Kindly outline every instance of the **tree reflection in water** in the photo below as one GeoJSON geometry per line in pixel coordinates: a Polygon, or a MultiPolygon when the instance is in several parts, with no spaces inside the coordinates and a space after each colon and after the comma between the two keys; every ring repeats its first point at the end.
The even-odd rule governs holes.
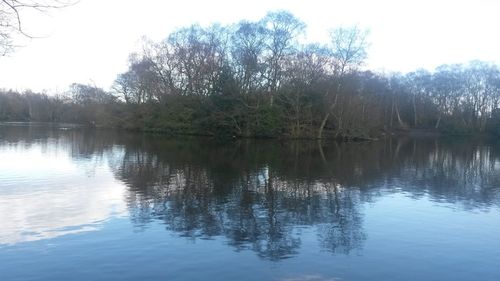
{"type": "Polygon", "coordinates": [[[117,177],[128,185],[131,190],[127,199],[135,224],[142,227],[151,221],[162,221],[168,229],[186,237],[209,239],[215,236],[224,236],[236,250],[250,249],[257,252],[260,257],[276,260],[292,256],[298,252],[301,244],[301,231],[309,227],[314,227],[320,245],[329,251],[346,254],[361,248],[366,237],[363,228],[363,217],[360,208],[363,202],[375,200],[381,192],[400,192],[400,188],[414,197],[429,196],[432,200],[459,203],[465,208],[479,208],[498,203],[498,189],[493,188],[499,183],[498,172],[499,168],[498,147],[466,144],[433,139],[390,139],[380,142],[343,144],[331,143],[319,149],[316,142],[299,142],[283,143],[271,141],[264,142],[244,141],[227,144],[218,144],[211,141],[142,140],[135,145],[126,145],[123,160],[113,167],[117,177]]]}
{"type": "Polygon", "coordinates": [[[85,164],[82,168],[92,170],[91,162],[107,161],[117,179],[124,183],[128,188],[126,200],[131,219],[137,228],[146,228],[152,222],[162,222],[168,230],[190,239],[207,239],[222,237],[237,251],[252,250],[264,259],[277,260],[298,255],[306,230],[317,236],[318,243],[326,250],[339,254],[348,254],[362,248],[367,235],[363,228],[363,203],[376,201],[382,194],[403,192],[414,198],[426,197],[433,201],[451,203],[455,208],[486,210],[492,206],[500,206],[500,145],[496,143],[466,140],[391,138],[375,142],[361,143],[328,143],[319,148],[318,142],[291,142],[243,140],[222,144],[206,139],[191,139],[175,140],[157,136],[112,132],[72,130],[23,130],[11,128],[3,130],[2,142],[15,142],[23,140],[28,147],[30,142],[58,144],[66,148],[74,158],[85,164]]]}
{"type": "Polygon", "coordinates": [[[250,249],[256,251],[259,256],[275,260],[292,256],[297,253],[301,243],[300,229],[315,226],[319,232],[321,244],[332,251],[346,253],[361,246],[365,236],[362,229],[362,218],[359,209],[359,188],[344,188],[332,178],[318,179],[315,165],[324,164],[300,161],[301,156],[314,152],[315,143],[304,146],[293,157],[299,156],[291,170],[288,165],[289,146],[273,143],[252,144],[248,142],[220,145],[213,143],[183,143],[176,141],[161,141],[133,147],[127,146],[123,161],[113,167],[118,178],[129,186],[130,192],[127,201],[132,212],[131,216],[137,226],[143,226],[154,220],[162,220],[168,229],[187,237],[208,239],[215,236],[225,236],[229,244],[239,250],[250,249]]]}

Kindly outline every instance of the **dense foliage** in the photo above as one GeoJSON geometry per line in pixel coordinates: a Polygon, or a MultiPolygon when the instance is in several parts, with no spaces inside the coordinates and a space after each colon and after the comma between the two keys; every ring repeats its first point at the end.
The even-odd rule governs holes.
{"type": "Polygon", "coordinates": [[[195,25],[177,30],[160,42],[144,41],[143,52],[130,55],[128,71],[118,75],[111,92],[89,85],[74,84],[67,95],[51,95],[6,91],[0,92],[0,120],[27,121],[75,122],[101,126],[163,131],[172,133],[226,136],[313,138],[336,137],[368,137],[396,130],[421,129],[458,134],[491,132],[500,133],[500,70],[498,66],[484,62],[474,62],[464,65],[443,65],[431,72],[422,70],[405,74],[381,74],[360,69],[367,54],[366,32],[355,27],[333,29],[330,34],[331,41],[328,45],[300,43],[306,25],[287,11],[271,12],[258,22],[243,21],[229,26],[214,25],[207,28],[195,25]]]}

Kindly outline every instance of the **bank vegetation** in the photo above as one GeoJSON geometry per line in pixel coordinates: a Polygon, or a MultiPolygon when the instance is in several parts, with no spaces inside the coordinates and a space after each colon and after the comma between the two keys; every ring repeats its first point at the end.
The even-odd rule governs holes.
{"type": "Polygon", "coordinates": [[[407,73],[380,73],[365,69],[364,64],[368,50],[368,33],[356,26],[331,29],[329,44],[303,43],[306,25],[287,11],[268,12],[260,21],[245,21],[225,26],[216,24],[208,27],[194,25],[176,30],[159,43],[144,39],[142,51],[130,55],[128,70],[118,75],[110,91],[91,85],[73,84],[66,93],[44,93],[0,91],[0,121],[28,121],[81,123],[92,126],[154,131],[176,134],[207,135],[225,137],[347,138],[370,138],[393,132],[419,131],[452,134],[500,134],[500,67],[491,63],[476,61],[465,64],[443,65],[432,71],[423,70],[407,73]]]}

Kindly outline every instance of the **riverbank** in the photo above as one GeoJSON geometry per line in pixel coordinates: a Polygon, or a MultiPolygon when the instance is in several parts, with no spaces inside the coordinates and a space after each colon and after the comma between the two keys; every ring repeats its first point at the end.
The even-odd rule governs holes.
{"type": "Polygon", "coordinates": [[[172,137],[190,137],[213,138],[222,140],[241,139],[267,139],[290,140],[317,140],[351,142],[375,141],[389,137],[431,138],[468,138],[487,139],[498,138],[494,134],[484,133],[468,133],[456,134],[448,133],[435,129],[429,129],[421,128],[417,129],[399,128],[388,130],[383,130],[372,132],[372,134],[355,133],[347,134],[340,134],[332,130],[326,130],[321,139],[318,139],[314,133],[307,136],[294,137],[286,134],[280,135],[256,135],[218,134],[203,132],[198,132],[194,130],[183,130],[168,128],[136,127],[113,125],[101,125],[93,123],[87,124],[56,122],[35,122],[13,121],[5,122],[0,120],[0,126],[25,126],[48,127],[58,128],[62,130],[81,129],[115,130],[126,132],[135,132],[164,135],[172,137]]]}

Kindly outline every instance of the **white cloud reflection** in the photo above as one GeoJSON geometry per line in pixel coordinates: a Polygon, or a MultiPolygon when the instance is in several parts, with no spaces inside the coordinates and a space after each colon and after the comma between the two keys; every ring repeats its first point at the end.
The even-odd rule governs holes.
{"type": "Polygon", "coordinates": [[[38,144],[28,147],[17,145],[4,145],[0,147],[0,245],[4,244],[10,245],[22,242],[54,238],[62,235],[97,230],[104,221],[114,216],[126,215],[125,188],[121,183],[114,179],[109,168],[102,163],[96,162],[91,173],[85,170],[90,168],[72,160],[69,155],[56,150],[51,151],[38,144]]]}

